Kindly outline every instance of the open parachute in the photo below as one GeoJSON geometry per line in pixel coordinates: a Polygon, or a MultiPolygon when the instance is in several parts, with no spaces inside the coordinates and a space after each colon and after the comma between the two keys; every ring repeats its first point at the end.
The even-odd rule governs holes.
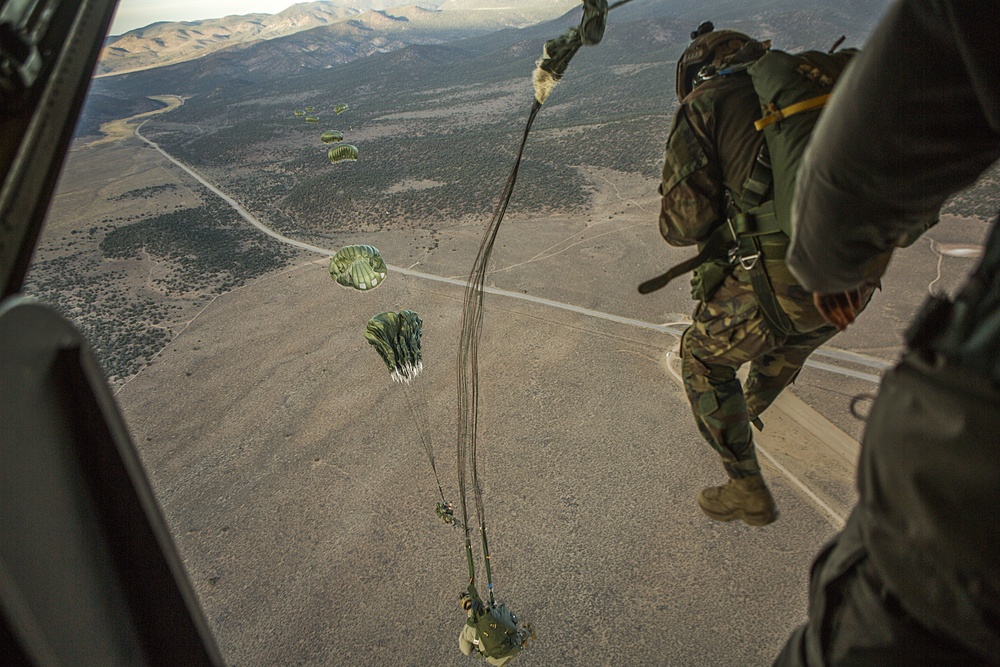
{"type": "Polygon", "coordinates": [[[340,144],[329,149],[328,154],[328,160],[332,163],[336,163],[346,161],[356,161],[359,157],[359,152],[357,147],[350,144],[340,144]]]}
{"type": "Polygon", "coordinates": [[[321,141],[324,143],[333,143],[343,141],[344,137],[343,133],[339,131],[333,130],[329,130],[324,132],[321,136],[321,141]]]}
{"type": "Polygon", "coordinates": [[[368,342],[376,349],[388,368],[393,381],[409,383],[419,374],[423,367],[420,343],[422,328],[422,321],[415,311],[403,310],[398,313],[390,311],[378,314],[369,321],[364,335],[368,342]]]}
{"type": "Polygon", "coordinates": [[[379,252],[375,247],[368,245],[351,245],[340,248],[331,259],[329,270],[332,278],[340,285],[360,290],[372,289],[381,284],[387,273],[387,267],[379,252]]]}
{"type": "Polygon", "coordinates": [[[413,423],[429,461],[441,499],[436,504],[435,513],[443,523],[455,527],[459,525],[455,516],[453,504],[445,499],[439,476],[437,472],[430,427],[428,421],[426,399],[410,384],[423,368],[421,345],[422,321],[415,311],[403,310],[397,313],[390,311],[380,313],[369,320],[364,335],[369,344],[376,349],[390,373],[391,379],[404,385],[402,390],[413,419],[413,423]]]}
{"type": "Polygon", "coordinates": [[[334,112],[338,115],[345,111],[349,109],[349,105],[342,103],[338,104],[334,107],[334,112]]]}

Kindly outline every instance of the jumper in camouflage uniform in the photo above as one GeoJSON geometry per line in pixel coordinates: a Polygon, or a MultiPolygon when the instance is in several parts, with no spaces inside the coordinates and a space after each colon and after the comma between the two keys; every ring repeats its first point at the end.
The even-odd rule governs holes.
{"type": "MultiPolygon", "coordinates": [[[[762,259],[778,304],[795,331],[781,333],[770,326],[745,268],[722,260],[699,267],[692,282],[694,297],[699,300],[692,325],[684,332],[681,343],[683,381],[700,433],[723,459],[724,466],[732,480],[755,480],[767,506],[752,521],[739,513],[722,519],[739,518],[759,526],[775,517],[772,499],[761,481],[750,425],[796,377],[808,355],[836,333],[813,305],[812,296],[790,274],[783,260],[788,238],[781,234],[762,237],[762,259]],[[745,363],[752,364],[745,388],[736,377],[737,370],[745,363]],[[710,280],[713,269],[720,279],[710,280]]],[[[751,208],[742,202],[744,187],[753,170],[765,138],[753,125],[762,113],[750,76],[744,73],[706,80],[688,93],[682,81],[689,78],[680,65],[678,93],[684,95],[667,142],[660,191],[662,202],[659,222],[662,235],[674,246],[701,245],[735,212],[751,208]]],[[[707,49],[705,63],[729,66],[758,59],[767,47],[739,33],[723,31],[697,36],[685,55],[709,39],[718,49],[707,49]]],[[[711,513],[699,495],[701,507],[713,518],[722,518],[711,513]]],[[[724,487],[703,490],[710,495],[724,487]]],[[[863,295],[866,301],[872,292],[869,288],[863,295]]]]}

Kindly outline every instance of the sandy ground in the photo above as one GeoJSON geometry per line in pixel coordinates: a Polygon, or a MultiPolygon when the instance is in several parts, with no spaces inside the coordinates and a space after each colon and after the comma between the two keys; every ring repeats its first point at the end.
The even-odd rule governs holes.
{"type": "MultiPolygon", "coordinates": [[[[445,494],[455,501],[455,362],[462,289],[394,276],[375,292],[360,295],[332,285],[320,260],[218,298],[162,355],[118,395],[220,645],[231,664],[464,665],[456,643],[463,618],[455,602],[466,575],[461,533],[438,522],[432,510],[438,494],[402,386],[391,384],[381,362],[360,334],[375,311],[413,307],[424,316],[425,371],[410,389],[418,415],[426,408],[445,494]]],[[[682,392],[669,377],[662,354],[670,336],[498,296],[489,298],[481,350],[480,462],[490,528],[493,570],[499,596],[537,627],[541,639],[519,662],[538,665],[767,665],[793,627],[804,619],[807,567],[816,548],[834,532],[831,523],[778,473],[770,476],[783,516],[765,529],[716,524],[702,517],[693,499],[699,487],[722,480],[715,453],[700,442],[682,392]]]]}
{"type": "MultiPolygon", "coordinates": [[[[678,338],[640,323],[682,325],[692,305],[684,282],[643,298],[634,286],[691,254],[665,245],[657,234],[655,180],[586,168],[599,194],[587,215],[529,218],[512,208],[497,241],[489,284],[507,293],[487,295],[481,353],[480,460],[498,596],[537,627],[539,640],[517,665],[768,665],[806,611],[808,565],[853,503],[852,477],[860,426],[846,410],[852,394],[875,389],[872,383],[810,368],[803,372],[794,393],[768,413],[760,440],[765,470],[782,513],[778,523],[761,529],[710,522],[693,500],[699,488],[724,480],[713,451],[700,440],[668,356],[678,338]],[[615,321],[530,300],[537,297],[630,320],[615,321]]],[[[456,603],[467,576],[461,532],[441,524],[433,513],[438,491],[414,423],[427,420],[446,497],[456,502],[456,361],[462,287],[397,273],[370,294],[341,289],[329,279],[324,259],[308,259],[213,300],[199,311],[156,359],[117,394],[218,643],[231,665],[466,665],[456,642],[464,617],[456,603]],[[416,309],[424,319],[425,371],[410,389],[391,383],[383,365],[361,336],[367,319],[382,310],[416,309]]],[[[941,254],[942,246],[977,244],[968,224],[946,220],[933,237],[900,255],[865,317],[833,345],[891,360],[899,350],[899,332],[933,283],[953,287],[973,264],[966,254],[941,254]]],[[[463,280],[481,239],[483,223],[442,225],[433,251],[424,231],[345,236],[338,243],[374,243],[391,265],[463,280]]],[[[184,183],[185,176],[173,167],[154,173],[155,152],[136,148],[142,159],[124,160],[127,143],[86,149],[92,160],[111,150],[148,183],[152,173],[184,183]]],[[[67,182],[59,191],[84,212],[86,190],[67,182]]],[[[65,232],[76,214],[54,210],[52,228],[65,232]]]]}

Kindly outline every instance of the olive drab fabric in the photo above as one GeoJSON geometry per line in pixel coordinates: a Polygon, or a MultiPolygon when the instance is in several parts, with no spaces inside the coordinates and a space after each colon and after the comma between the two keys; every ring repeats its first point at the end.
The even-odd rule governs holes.
{"type": "MultiPolygon", "coordinates": [[[[997,455],[1000,378],[992,375],[1000,343],[1000,233],[994,220],[981,266],[951,307],[935,300],[908,333],[909,351],[899,365],[885,375],[866,427],[858,473],[859,502],[844,529],[813,564],[808,622],[796,631],[774,665],[782,667],[836,667],[859,664],[956,665],[1000,665],[1000,522],[1000,459],[997,455]]],[[[993,0],[900,0],[892,5],[866,45],[845,72],[814,133],[800,171],[793,209],[795,232],[788,263],[805,286],[820,293],[841,293],[883,273],[886,253],[914,241],[936,220],[947,197],[969,184],[1000,157],[1000,60],[996,56],[995,28],[1000,22],[1000,5],[993,0]]]]}
{"type": "Polygon", "coordinates": [[[891,14],[903,32],[896,36],[883,35],[876,44],[886,49],[877,56],[870,55],[868,46],[856,58],[837,85],[837,92],[828,104],[802,161],[793,216],[798,218],[788,260],[798,279],[809,289],[825,293],[846,292],[866,280],[880,277],[886,266],[885,252],[910,244],[938,220],[940,209],[949,195],[969,185],[1000,156],[1000,60],[991,41],[1000,4],[982,0],[954,3],[930,0],[904,3],[904,9],[891,14]]]}
{"type": "Polygon", "coordinates": [[[330,276],[340,285],[360,290],[372,289],[380,285],[387,275],[387,267],[377,248],[369,245],[349,245],[339,249],[331,259],[329,266],[330,276]]]}
{"type": "Polygon", "coordinates": [[[368,343],[374,347],[390,372],[390,376],[394,381],[408,384],[419,374],[423,367],[421,344],[422,328],[422,321],[418,314],[408,309],[398,312],[388,311],[377,314],[370,319],[365,329],[364,336],[368,343]]]}
{"type": "Polygon", "coordinates": [[[499,659],[512,658],[520,652],[525,638],[525,631],[519,629],[516,616],[502,603],[491,605],[484,602],[480,597],[474,585],[470,585],[468,589],[472,602],[471,613],[466,624],[475,629],[479,651],[488,658],[499,659]]]}
{"type": "Polygon", "coordinates": [[[797,172],[811,134],[835,83],[850,60],[858,51],[854,49],[845,49],[832,54],[816,51],[792,54],[772,49],[747,68],[764,113],[763,118],[754,126],[762,128],[768,148],[769,158],[772,169],[772,194],[778,225],[788,236],[792,235],[791,208],[797,172]]]}

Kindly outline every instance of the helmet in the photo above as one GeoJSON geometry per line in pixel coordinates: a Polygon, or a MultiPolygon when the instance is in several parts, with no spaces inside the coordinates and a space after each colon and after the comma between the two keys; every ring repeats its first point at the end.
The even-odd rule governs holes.
{"type": "Polygon", "coordinates": [[[745,46],[755,40],[743,33],[732,30],[714,31],[714,25],[707,21],[701,24],[697,30],[691,33],[692,42],[687,48],[677,63],[676,89],[678,100],[682,100],[696,87],[698,74],[705,67],[711,65],[718,67],[728,58],[738,52],[745,46]]]}

